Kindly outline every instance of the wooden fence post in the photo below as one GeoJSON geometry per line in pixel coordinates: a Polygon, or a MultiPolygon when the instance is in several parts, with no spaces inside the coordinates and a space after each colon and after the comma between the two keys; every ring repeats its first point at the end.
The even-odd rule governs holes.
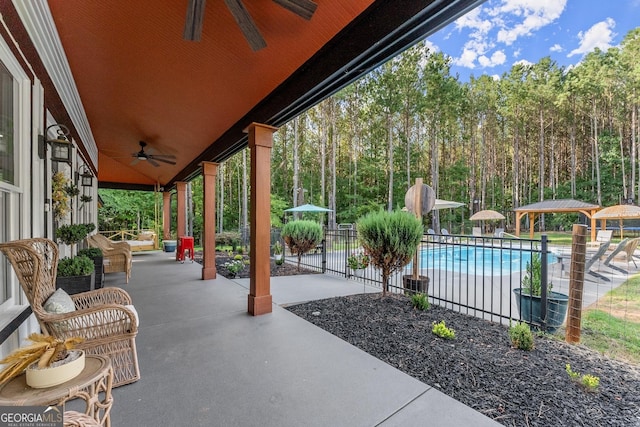
{"type": "Polygon", "coordinates": [[[569,301],[567,325],[565,337],[566,342],[571,343],[580,343],[582,302],[585,271],[585,263],[587,228],[585,225],[574,224],[573,226],[569,289],[569,301]]]}

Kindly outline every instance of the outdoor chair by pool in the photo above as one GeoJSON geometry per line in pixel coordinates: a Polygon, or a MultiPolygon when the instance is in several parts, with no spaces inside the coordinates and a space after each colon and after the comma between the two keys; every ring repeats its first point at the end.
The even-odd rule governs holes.
{"type": "Polygon", "coordinates": [[[494,232],[494,238],[503,238],[504,236],[504,228],[496,228],[494,232]]]}
{"type": "Polygon", "coordinates": [[[472,236],[475,237],[482,237],[482,232],[481,227],[473,227],[472,232],[472,236]]]}
{"type": "Polygon", "coordinates": [[[131,275],[132,260],[131,249],[130,245],[125,242],[115,242],[98,233],[87,237],[87,241],[90,247],[96,247],[101,249],[103,253],[103,260],[104,264],[103,269],[104,273],[124,272],[126,276],[125,282],[128,283],[131,275]]]}
{"type": "Polygon", "coordinates": [[[68,295],[61,289],[56,290],[56,279],[58,259],[58,247],[53,241],[43,238],[34,238],[0,243],[0,249],[11,263],[21,286],[30,304],[32,311],[39,323],[43,333],[57,338],[82,337],[86,340],[77,346],[88,354],[102,355],[110,358],[114,369],[114,387],[137,381],[140,377],[135,341],[138,330],[137,313],[127,292],[117,287],[108,287],[72,295],[68,295]]]}
{"type": "Polygon", "coordinates": [[[640,238],[635,238],[631,239],[625,239],[619,243],[617,247],[612,251],[603,263],[605,265],[624,274],[628,274],[628,271],[621,268],[610,263],[616,258],[620,256],[624,256],[627,262],[627,269],[628,267],[629,261],[633,261],[635,267],[637,267],[633,255],[640,242],[640,238]]]}
{"type": "Polygon", "coordinates": [[[611,280],[601,274],[596,272],[591,269],[596,262],[600,260],[600,259],[605,253],[610,246],[610,242],[609,241],[602,243],[600,247],[597,252],[593,254],[591,258],[585,261],[585,265],[584,269],[586,273],[606,281],[610,281],[611,280]]]}
{"type": "Polygon", "coordinates": [[[442,234],[441,241],[446,242],[454,242],[454,239],[447,229],[443,228],[441,230],[441,236],[442,234]]]}
{"type": "Polygon", "coordinates": [[[587,248],[597,248],[599,247],[606,242],[610,242],[612,237],[613,231],[611,230],[598,230],[595,241],[591,242],[587,242],[587,248]]]}

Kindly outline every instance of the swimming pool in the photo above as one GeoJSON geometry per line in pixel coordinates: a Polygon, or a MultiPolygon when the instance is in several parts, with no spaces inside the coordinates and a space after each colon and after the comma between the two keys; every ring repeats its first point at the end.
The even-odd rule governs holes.
{"type": "MultiPolygon", "coordinates": [[[[479,246],[462,246],[449,246],[436,248],[430,247],[426,248],[421,251],[420,265],[422,269],[437,269],[472,275],[497,276],[508,275],[525,270],[528,262],[530,262],[532,253],[531,249],[511,248],[499,248],[479,246]]],[[[559,260],[551,253],[547,255],[549,264],[559,260]]]]}

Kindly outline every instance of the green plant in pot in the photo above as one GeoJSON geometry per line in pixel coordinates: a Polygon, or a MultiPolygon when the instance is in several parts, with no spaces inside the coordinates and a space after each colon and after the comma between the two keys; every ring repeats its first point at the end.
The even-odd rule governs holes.
{"type": "MultiPolygon", "coordinates": [[[[72,294],[91,290],[95,265],[94,261],[86,256],[82,255],[78,256],[65,257],[59,260],[57,271],[56,287],[64,289],[67,293],[72,294]]],[[[60,226],[56,231],[56,237],[58,241],[71,246],[71,252],[74,252],[76,244],[85,239],[88,234],[95,229],[95,224],[73,224],[60,226]]]]}
{"type": "Polygon", "coordinates": [[[358,220],[356,225],[359,238],[365,251],[368,255],[370,264],[379,269],[381,273],[383,286],[383,296],[388,290],[388,283],[391,275],[402,270],[412,259],[422,238],[423,228],[420,220],[408,213],[400,211],[390,212],[381,211],[371,213],[358,220]]]}
{"type": "Polygon", "coordinates": [[[273,251],[274,258],[277,262],[283,258],[283,249],[281,244],[280,241],[276,241],[272,247],[273,251]]]}
{"type": "Polygon", "coordinates": [[[302,255],[315,248],[322,241],[322,228],[320,224],[316,222],[307,220],[296,220],[288,223],[283,227],[281,233],[292,254],[296,254],[298,259],[297,267],[299,272],[302,255]]]}
{"type": "Polygon", "coordinates": [[[513,290],[521,319],[531,324],[535,327],[540,326],[545,326],[548,332],[555,332],[564,322],[566,315],[568,304],[568,296],[561,293],[552,291],[553,284],[550,281],[547,286],[546,298],[547,302],[546,314],[543,314],[542,285],[543,284],[542,269],[542,259],[540,254],[536,252],[531,255],[531,261],[527,262],[526,272],[521,281],[522,287],[513,290]]]}
{"type": "Polygon", "coordinates": [[[94,269],[95,273],[94,276],[95,282],[94,288],[98,289],[103,287],[103,265],[104,259],[102,249],[95,247],[93,248],[88,248],[82,249],[78,251],[77,256],[85,256],[93,260],[94,264],[94,269]]]}

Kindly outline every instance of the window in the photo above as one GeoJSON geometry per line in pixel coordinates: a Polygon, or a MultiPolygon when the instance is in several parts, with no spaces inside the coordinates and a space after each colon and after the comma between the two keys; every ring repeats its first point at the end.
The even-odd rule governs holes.
{"type": "Polygon", "coordinates": [[[4,65],[0,62],[0,181],[11,184],[15,184],[15,168],[14,145],[14,131],[13,127],[14,121],[14,96],[15,84],[12,76],[4,65]]]}
{"type": "MultiPolygon", "coordinates": [[[[25,226],[29,221],[24,219],[26,190],[25,184],[29,182],[29,163],[30,119],[29,110],[31,106],[30,81],[10,51],[4,40],[0,38],[0,241],[4,242],[18,239],[24,236],[25,226]]],[[[8,311],[21,304],[19,285],[8,261],[3,255],[0,259],[0,324],[5,323],[8,311]]]]}

